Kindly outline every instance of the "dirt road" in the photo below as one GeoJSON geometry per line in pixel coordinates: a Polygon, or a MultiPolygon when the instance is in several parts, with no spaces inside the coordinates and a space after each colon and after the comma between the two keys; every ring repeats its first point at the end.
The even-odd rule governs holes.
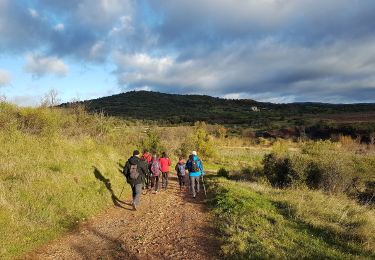
{"type": "Polygon", "coordinates": [[[132,210],[129,198],[120,205],[123,207],[115,207],[81,225],[77,230],[27,255],[22,259],[217,259],[219,248],[218,235],[212,226],[211,216],[207,210],[203,188],[196,199],[191,198],[187,192],[180,192],[175,178],[171,178],[170,184],[167,190],[154,194],[149,192],[141,197],[141,204],[137,211],[132,210]]]}

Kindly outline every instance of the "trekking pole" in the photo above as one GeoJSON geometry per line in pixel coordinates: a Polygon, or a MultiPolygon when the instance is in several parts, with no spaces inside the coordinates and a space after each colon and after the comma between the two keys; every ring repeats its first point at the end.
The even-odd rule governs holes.
{"type": "Polygon", "coordinates": [[[125,183],[120,194],[118,198],[119,201],[120,199],[122,194],[125,187],[125,183]]]}
{"type": "Polygon", "coordinates": [[[205,185],[204,181],[203,174],[201,175],[203,187],[205,195],[206,199],[207,198],[207,194],[205,185]]]}

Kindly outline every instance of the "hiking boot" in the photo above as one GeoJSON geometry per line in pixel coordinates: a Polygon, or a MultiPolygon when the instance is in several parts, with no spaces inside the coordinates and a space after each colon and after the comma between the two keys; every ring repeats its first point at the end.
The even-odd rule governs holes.
{"type": "Polygon", "coordinates": [[[133,210],[136,211],[137,209],[136,203],[135,205],[133,202],[132,207],[133,205],[133,210]]]}

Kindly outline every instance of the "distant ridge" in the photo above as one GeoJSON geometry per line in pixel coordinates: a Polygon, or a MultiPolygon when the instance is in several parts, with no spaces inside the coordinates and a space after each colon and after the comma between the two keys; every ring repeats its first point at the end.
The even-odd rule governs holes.
{"type": "MultiPolygon", "coordinates": [[[[249,99],[226,99],[208,96],[209,95],[188,95],[170,94],[148,91],[131,91],[128,92],[100,98],[78,102],[76,103],[83,104],[89,111],[94,112],[102,111],[106,114],[112,116],[145,120],[161,120],[172,123],[179,123],[201,121],[205,121],[210,123],[245,124],[262,124],[266,121],[272,120],[276,120],[280,117],[285,117],[320,114],[349,113],[366,111],[375,111],[375,104],[329,104],[309,102],[285,104],[276,104],[261,102],[249,99]]],[[[60,106],[66,107],[76,104],[74,103],[65,103],[60,106]]]]}

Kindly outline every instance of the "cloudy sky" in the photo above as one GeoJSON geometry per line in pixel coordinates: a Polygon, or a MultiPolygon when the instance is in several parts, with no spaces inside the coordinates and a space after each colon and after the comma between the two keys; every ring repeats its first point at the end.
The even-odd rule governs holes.
{"type": "Polygon", "coordinates": [[[81,100],[114,94],[131,90],[151,90],[169,93],[196,93],[229,98],[252,98],[260,101],[285,102],[313,101],[338,103],[375,102],[375,1],[369,0],[167,0],[0,0],[0,94],[9,101],[24,105],[37,105],[42,96],[51,89],[57,90],[62,101],[81,100]]]}

